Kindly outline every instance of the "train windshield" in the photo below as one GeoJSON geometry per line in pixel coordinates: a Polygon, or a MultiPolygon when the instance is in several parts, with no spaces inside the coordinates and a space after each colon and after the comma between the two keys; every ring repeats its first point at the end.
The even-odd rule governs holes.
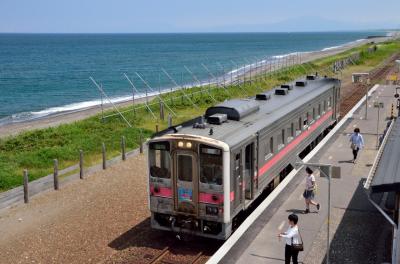
{"type": "Polygon", "coordinates": [[[200,181],[203,183],[213,184],[220,185],[222,184],[223,175],[222,156],[222,150],[220,149],[204,145],[200,145],[200,181]]]}
{"type": "Polygon", "coordinates": [[[178,178],[179,180],[183,181],[192,182],[193,166],[192,156],[188,155],[184,155],[178,154],[178,163],[177,170],[178,178]]]}
{"type": "Polygon", "coordinates": [[[149,157],[150,175],[153,177],[169,179],[171,176],[171,162],[169,142],[154,142],[149,145],[149,157]]]}

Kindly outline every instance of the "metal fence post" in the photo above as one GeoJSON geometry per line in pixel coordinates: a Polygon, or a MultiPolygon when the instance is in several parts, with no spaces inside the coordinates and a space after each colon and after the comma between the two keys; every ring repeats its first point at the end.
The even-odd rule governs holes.
{"type": "Polygon", "coordinates": [[[28,174],[28,170],[26,169],[24,169],[23,174],[23,183],[24,199],[24,203],[28,203],[29,201],[29,196],[28,185],[29,181],[28,174]]]}
{"type": "Polygon", "coordinates": [[[140,135],[139,139],[140,149],[140,153],[143,153],[143,137],[141,132],[140,135]]]}
{"type": "Polygon", "coordinates": [[[169,113],[168,116],[168,127],[172,127],[172,117],[169,113]]]}
{"type": "Polygon", "coordinates": [[[125,136],[122,136],[121,140],[121,144],[122,160],[125,161],[126,159],[126,153],[125,149],[126,145],[125,140],[125,136]]]}
{"type": "Polygon", "coordinates": [[[53,172],[54,180],[54,189],[57,190],[59,189],[58,172],[58,160],[56,159],[54,159],[54,174],[53,172]]]}
{"type": "Polygon", "coordinates": [[[102,167],[104,171],[106,168],[106,149],[104,141],[102,144],[102,159],[103,163],[102,161],[102,167]]]}
{"type": "Polygon", "coordinates": [[[163,102],[160,101],[159,104],[160,102],[160,119],[163,120],[164,120],[164,106],[163,102]]]}
{"type": "Polygon", "coordinates": [[[84,177],[83,161],[83,150],[81,150],[79,151],[80,157],[79,163],[80,171],[80,179],[83,179],[84,177]]]}

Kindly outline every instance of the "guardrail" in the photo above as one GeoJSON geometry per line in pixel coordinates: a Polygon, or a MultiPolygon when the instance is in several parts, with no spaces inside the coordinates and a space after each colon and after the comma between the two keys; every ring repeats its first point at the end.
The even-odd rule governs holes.
{"type": "Polygon", "coordinates": [[[371,183],[376,171],[378,165],[382,156],[383,151],[385,147],[390,133],[393,127],[395,122],[394,119],[393,119],[388,129],[387,130],[383,140],[380,146],[377,154],[374,160],[373,165],[369,173],[366,181],[365,182],[364,187],[365,189],[369,189],[371,183]]]}
{"type": "Polygon", "coordinates": [[[130,151],[126,151],[125,144],[125,139],[123,136],[121,142],[121,154],[108,160],[106,158],[106,149],[102,148],[102,162],[84,169],[83,162],[84,153],[81,149],[79,152],[79,163],[61,170],[58,169],[58,160],[54,159],[54,171],[53,173],[33,181],[29,182],[29,170],[23,170],[23,185],[4,192],[0,193],[0,210],[1,210],[22,202],[29,203],[29,198],[44,191],[51,190],[59,190],[64,185],[68,183],[79,179],[83,180],[86,176],[84,176],[94,172],[107,169],[107,167],[126,160],[128,158],[139,154],[145,151],[143,144],[142,142],[139,147],[130,151]]]}

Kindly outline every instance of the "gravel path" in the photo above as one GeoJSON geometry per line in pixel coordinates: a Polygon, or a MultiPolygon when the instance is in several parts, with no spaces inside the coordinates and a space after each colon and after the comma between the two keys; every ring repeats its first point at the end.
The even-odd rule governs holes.
{"type": "MultiPolygon", "coordinates": [[[[82,181],[76,181],[63,187],[60,191],[50,191],[33,197],[28,205],[19,205],[0,213],[0,263],[96,263],[108,258],[118,252],[119,248],[108,245],[117,240],[124,234],[139,224],[149,226],[149,214],[147,204],[145,159],[143,155],[138,155],[105,170],[97,172],[82,181]]],[[[122,242],[126,237],[122,237],[122,242]]]]}

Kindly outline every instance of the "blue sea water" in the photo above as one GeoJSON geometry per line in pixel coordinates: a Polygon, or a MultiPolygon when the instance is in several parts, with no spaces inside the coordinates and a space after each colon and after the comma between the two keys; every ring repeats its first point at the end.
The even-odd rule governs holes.
{"type": "Polygon", "coordinates": [[[0,124],[23,121],[65,111],[75,110],[97,104],[101,95],[88,77],[91,76],[102,85],[107,94],[116,100],[125,98],[131,94],[132,88],[122,74],[128,74],[137,88],[142,91],[146,90],[145,86],[135,74],[137,71],[155,90],[168,88],[174,85],[159,69],[163,68],[180,84],[189,84],[195,82],[193,77],[185,70],[184,66],[188,67],[199,80],[206,81],[211,78],[201,64],[205,64],[215,75],[220,76],[230,71],[263,58],[292,53],[314,51],[340,45],[380,33],[363,31],[363,32],[292,33],[236,33],[134,34],[0,34],[0,124]]]}

